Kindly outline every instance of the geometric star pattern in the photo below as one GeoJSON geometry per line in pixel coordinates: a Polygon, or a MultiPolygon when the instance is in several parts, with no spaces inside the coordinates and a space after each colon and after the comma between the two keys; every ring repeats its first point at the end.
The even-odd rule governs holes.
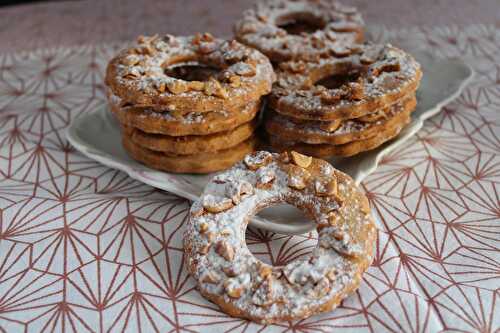
{"type": "MultiPolygon", "coordinates": [[[[370,200],[379,228],[375,259],[358,291],[344,301],[335,311],[302,320],[265,326],[227,316],[198,293],[183,264],[182,237],[189,207],[188,201],[133,180],[123,173],[103,166],[79,154],[65,139],[65,129],[75,117],[104,104],[103,73],[107,61],[120,45],[101,47],[91,46],[42,50],[31,53],[0,55],[0,332],[182,332],[398,332],[498,332],[500,328],[500,59],[500,30],[493,26],[476,25],[462,28],[417,28],[389,31],[381,27],[373,32],[374,39],[400,45],[413,45],[431,52],[437,57],[460,57],[473,66],[476,76],[460,97],[444,107],[441,113],[425,122],[424,128],[404,145],[385,157],[377,170],[362,185],[370,200]]],[[[247,232],[247,245],[259,259],[280,266],[308,254],[317,239],[315,233],[292,237],[250,228],[247,232]]]]}

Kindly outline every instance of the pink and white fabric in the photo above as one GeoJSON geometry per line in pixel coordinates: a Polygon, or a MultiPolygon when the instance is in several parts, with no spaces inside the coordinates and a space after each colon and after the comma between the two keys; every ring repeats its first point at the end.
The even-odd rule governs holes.
{"type": "MultiPolygon", "coordinates": [[[[463,28],[456,27],[389,31],[381,29],[375,34],[377,39],[416,45],[441,57],[460,57],[473,66],[476,72],[475,78],[462,95],[426,124],[414,138],[385,158],[381,166],[364,183],[380,228],[374,265],[369,269],[359,291],[344,301],[338,310],[300,321],[264,326],[227,316],[198,294],[183,264],[182,235],[189,205],[185,200],[142,184],[82,156],[69,145],[65,137],[65,129],[78,114],[91,111],[105,103],[102,83],[104,66],[116,48],[89,46],[47,49],[28,53],[0,54],[0,332],[119,332],[293,332],[494,332],[500,330],[500,109],[500,30],[495,26],[477,25],[463,28]]],[[[246,235],[249,246],[259,258],[278,265],[307,254],[314,241],[314,234],[290,237],[251,228],[246,235]]]]}

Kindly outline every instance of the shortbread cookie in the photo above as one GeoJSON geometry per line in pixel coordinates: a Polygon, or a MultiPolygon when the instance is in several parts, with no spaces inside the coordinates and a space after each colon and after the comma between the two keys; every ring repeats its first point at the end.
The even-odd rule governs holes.
{"type": "Polygon", "coordinates": [[[260,97],[269,93],[275,77],[272,66],[267,58],[262,53],[234,41],[225,41],[214,38],[209,34],[186,37],[162,36],[140,37],[135,45],[122,51],[108,63],[105,82],[114,94],[135,107],[149,107],[156,108],[160,106],[169,111],[205,112],[232,109],[257,101],[260,97]],[[176,66],[206,66],[213,69],[213,75],[206,81],[191,81],[192,77],[176,77],[181,71],[175,71],[176,66]]]}
{"type": "Polygon", "coordinates": [[[343,56],[346,51],[352,44],[363,41],[363,21],[360,14],[356,8],[343,5],[336,1],[320,0],[316,1],[302,0],[291,1],[283,0],[268,0],[259,2],[254,8],[244,12],[243,17],[235,26],[234,30],[237,39],[243,43],[259,50],[270,58],[274,62],[301,59],[316,59],[325,55],[336,55],[343,56]]]}
{"type": "Polygon", "coordinates": [[[253,137],[231,148],[215,152],[203,153],[199,153],[191,155],[176,155],[150,150],[133,143],[129,136],[123,135],[122,142],[125,149],[133,158],[151,168],[174,173],[187,173],[204,174],[223,170],[229,168],[237,162],[243,159],[246,154],[255,150],[257,146],[257,140],[253,137]]]}
{"type": "Polygon", "coordinates": [[[132,142],[146,149],[178,155],[189,155],[203,153],[216,152],[233,147],[250,138],[257,127],[257,120],[243,124],[233,130],[207,135],[193,135],[176,137],[158,134],[149,134],[135,128],[127,127],[124,128],[125,135],[129,136],[132,142]]]}
{"type": "Polygon", "coordinates": [[[300,124],[296,124],[288,117],[272,112],[268,112],[265,122],[266,131],[284,142],[288,141],[312,144],[325,144],[340,145],[370,138],[386,130],[399,126],[407,120],[416,106],[416,97],[412,96],[389,107],[389,111],[384,111],[386,118],[373,122],[362,122],[357,119],[343,120],[340,126],[332,131],[328,130],[328,122],[317,122],[311,121],[300,124]]]}
{"type": "Polygon", "coordinates": [[[293,61],[280,64],[280,69],[277,74],[278,80],[274,87],[269,99],[270,107],[277,112],[294,118],[325,121],[358,118],[390,105],[415,92],[419,85],[422,74],[420,66],[410,54],[389,45],[364,45],[351,50],[344,58],[333,57],[323,58],[318,61],[293,61]]]}
{"type": "Polygon", "coordinates": [[[377,148],[386,142],[389,141],[398,136],[402,129],[410,122],[411,118],[407,117],[400,123],[394,127],[382,130],[376,135],[367,139],[355,141],[340,145],[320,144],[309,144],[297,142],[285,141],[280,140],[278,137],[269,135],[269,141],[273,150],[280,152],[280,151],[295,150],[299,152],[320,158],[339,157],[348,157],[377,148]]]}
{"type": "Polygon", "coordinates": [[[199,113],[193,112],[178,116],[174,116],[169,112],[157,112],[149,108],[140,108],[132,106],[120,106],[120,99],[113,95],[109,98],[110,104],[110,108],[120,122],[125,126],[137,128],[146,133],[161,134],[172,136],[205,135],[231,130],[245,123],[249,122],[256,117],[260,109],[261,102],[255,102],[249,103],[241,109],[235,110],[222,110],[203,113],[199,113]]]}
{"type": "Polygon", "coordinates": [[[226,172],[217,176],[208,184],[199,200],[193,203],[184,235],[184,246],[187,268],[195,280],[202,295],[219,306],[225,312],[232,316],[245,318],[262,323],[269,323],[302,319],[318,313],[332,310],[345,298],[359,287],[363,274],[372,262],[377,234],[367,198],[349,176],[335,169],[328,162],[292,152],[279,155],[261,151],[246,156],[244,160],[226,172]],[[284,203],[290,204],[300,209],[317,224],[318,243],[309,256],[295,260],[283,266],[271,266],[257,259],[245,245],[245,230],[252,215],[263,209],[284,203]]]}

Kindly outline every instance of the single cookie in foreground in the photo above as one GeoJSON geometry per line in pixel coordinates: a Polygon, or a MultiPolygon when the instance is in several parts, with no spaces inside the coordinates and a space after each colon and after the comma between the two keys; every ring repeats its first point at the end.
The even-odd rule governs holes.
{"type": "Polygon", "coordinates": [[[335,169],[328,162],[292,152],[279,154],[259,151],[248,155],[231,169],[213,178],[198,201],[193,203],[184,237],[184,248],[188,270],[196,281],[202,295],[220,306],[222,310],[233,316],[246,318],[262,323],[271,323],[305,318],[318,313],[332,310],[346,297],[359,287],[363,274],[371,263],[376,239],[376,230],[367,199],[349,176],[335,169]],[[250,218],[262,209],[281,203],[288,203],[304,211],[317,225],[318,243],[309,256],[291,262],[284,266],[274,267],[257,260],[245,245],[245,230],[250,218]]]}

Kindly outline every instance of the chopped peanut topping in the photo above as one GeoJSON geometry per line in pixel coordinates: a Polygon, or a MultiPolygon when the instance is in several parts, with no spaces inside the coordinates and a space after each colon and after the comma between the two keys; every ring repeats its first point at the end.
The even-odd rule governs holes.
{"type": "Polygon", "coordinates": [[[210,195],[206,195],[203,199],[203,203],[202,201],[203,206],[208,212],[213,213],[217,213],[222,212],[229,209],[233,207],[233,203],[231,199],[228,198],[218,197],[210,195]]]}
{"type": "Polygon", "coordinates": [[[216,253],[218,254],[228,261],[232,261],[234,257],[234,249],[231,244],[230,244],[226,241],[223,240],[216,243],[215,248],[216,253]]]}
{"type": "Polygon", "coordinates": [[[292,161],[297,165],[303,168],[308,168],[310,165],[312,161],[312,157],[311,156],[307,156],[294,151],[291,152],[292,161]]]}

